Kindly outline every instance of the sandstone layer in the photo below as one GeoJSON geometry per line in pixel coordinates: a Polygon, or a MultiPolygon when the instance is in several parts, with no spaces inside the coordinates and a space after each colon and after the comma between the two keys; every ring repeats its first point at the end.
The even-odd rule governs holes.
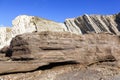
{"type": "Polygon", "coordinates": [[[16,37],[12,39],[10,46],[6,52],[7,57],[3,56],[1,57],[0,62],[0,74],[2,79],[25,80],[23,79],[38,80],[103,80],[119,80],[120,78],[120,69],[119,71],[120,63],[120,53],[119,55],[120,49],[119,51],[120,45],[120,40],[119,36],[113,34],[107,33],[101,33],[97,34],[93,33],[82,35],[73,34],[68,32],[35,32],[31,33],[26,33],[21,35],[17,35],[16,37]]]}

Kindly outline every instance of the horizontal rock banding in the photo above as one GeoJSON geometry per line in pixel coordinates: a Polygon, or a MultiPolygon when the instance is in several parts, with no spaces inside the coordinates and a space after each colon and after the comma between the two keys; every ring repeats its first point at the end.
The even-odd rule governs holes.
{"type": "MultiPolygon", "coordinates": [[[[13,70],[12,70],[14,67],[14,72],[17,71],[22,71],[26,69],[27,71],[36,69],[38,67],[50,64],[50,63],[65,62],[73,62],[86,65],[90,65],[96,63],[110,61],[116,62],[116,64],[115,65],[119,67],[119,59],[120,61],[119,54],[120,49],[119,51],[120,45],[119,47],[120,41],[119,36],[106,33],[96,34],[94,33],[82,35],[78,35],[66,32],[44,32],[38,33],[40,32],[36,32],[32,33],[28,33],[16,36],[16,37],[12,39],[9,49],[10,49],[11,53],[11,55],[8,55],[9,53],[5,52],[7,53],[5,54],[9,56],[11,61],[8,62],[9,64],[2,65],[0,66],[3,68],[5,68],[5,71],[10,70],[7,72],[13,72],[13,70]],[[23,68],[25,69],[20,69],[17,65],[15,66],[11,69],[11,67],[13,65],[17,64],[22,67],[22,64],[19,64],[19,62],[27,64],[27,63],[32,66],[33,64],[32,65],[33,62],[36,66],[31,68],[25,67],[23,68]],[[4,66],[7,65],[7,67],[2,67],[3,65],[4,66]],[[14,61],[16,63],[13,63],[14,61]],[[8,66],[9,65],[11,65],[11,66],[8,66]],[[30,62],[31,64],[29,64],[30,62]]],[[[4,73],[4,70],[2,69],[1,73],[4,73]]]]}
{"type": "Polygon", "coordinates": [[[1,36],[0,44],[0,48],[4,47],[5,46],[10,44],[11,39],[17,35],[29,32],[38,32],[45,31],[62,32],[70,32],[78,34],[85,34],[90,32],[101,33],[99,32],[104,32],[113,33],[119,35],[120,27],[120,14],[110,15],[88,15],[86,14],[84,15],[76,18],[66,19],[67,20],[63,23],[59,23],[52,21],[41,18],[40,18],[33,16],[22,15],[15,18],[12,23],[13,25],[13,27],[9,28],[0,28],[0,34],[1,32],[0,38],[1,36]]]}

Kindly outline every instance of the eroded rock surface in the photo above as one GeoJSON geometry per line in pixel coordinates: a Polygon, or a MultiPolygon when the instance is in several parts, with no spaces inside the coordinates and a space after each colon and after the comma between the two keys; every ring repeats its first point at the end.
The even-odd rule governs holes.
{"type": "Polygon", "coordinates": [[[109,60],[119,60],[119,55],[120,41],[119,36],[114,35],[107,33],[96,34],[94,33],[82,35],[78,35],[67,32],[43,32],[39,33],[40,32],[36,33],[27,33],[23,35],[19,35],[12,39],[10,47],[12,52],[10,57],[13,59],[27,58],[40,59],[48,58],[48,61],[55,62],[53,61],[59,62],[60,60],[63,61],[67,61],[65,60],[71,61],[69,60],[79,62],[85,64],[90,64],[96,62],[109,60]],[[56,60],[53,60],[54,59],[56,60]]]}
{"type": "Polygon", "coordinates": [[[0,27],[0,49],[4,47],[5,46],[9,46],[11,39],[17,35],[29,32],[36,32],[47,31],[62,32],[67,30],[64,24],[62,23],[60,23],[49,20],[46,19],[33,16],[21,15],[19,16],[18,16],[12,21],[12,25],[14,26],[10,27],[0,27]]]}
{"type": "Polygon", "coordinates": [[[119,14],[111,15],[88,15],[86,14],[82,16],[76,18],[66,19],[65,24],[68,30],[68,31],[79,34],[83,34],[91,32],[99,33],[102,32],[106,32],[113,33],[119,35],[120,35],[119,30],[120,32],[120,12],[119,14]]]}
{"type": "Polygon", "coordinates": [[[61,32],[66,30],[64,24],[62,23],[60,23],[49,20],[46,19],[33,16],[22,15],[17,17],[12,21],[13,27],[12,32],[16,35],[24,33],[38,31],[36,32],[47,31],[57,31],[57,32],[61,31],[61,32]]]}
{"type": "Polygon", "coordinates": [[[60,23],[45,19],[36,17],[34,16],[21,15],[15,18],[12,22],[13,26],[10,28],[0,28],[0,34],[1,32],[0,36],[1,40],[0,41],[0,48],[5,47],[3,46],[8,46],[10,43],[11,39],[17,35],[29,32],[38,32],[45,31],[62,32],[69,32],[77,34],[85,34],[91,32],[98,33],[105,32],[112,33],[118,35],[120,35],[119,30],[120,32],[120,13],[112,15],[88,15],[86,14],[82,16],[76,18],[66,19],[64,23],[60,23]]]}
{"type": "Polygon", "coordinates": [[[9,57],[7,59],[1,58],[0,65],[0,72],[1,78],[5,79],[9,79],[10,78],[16,80],[24,79],[28,79],[35,80],[35,79],[40,80],[103,80],[118,80],[120,79],[119,75],[120,75],[119,67],[119,62],[120,58],[119,49],[120,40],[119,36],[113,34],[107,33],[101,33],[99,34],[91,33],[83,35],[78,35],[67,32],[35,32],[31,33],[26,33],[21,35],[17,35],[16,37],[12,39],[9,49],[11,50],[11,55],[5,54],[9,57]]]}
{"type": "Polygon", "coordinates": [[[0,27],[0,49],[7,45],[10,45],[10,42],[12,38],[11,32],[11,28],[9,27],[0,27]]]}
{"type": "Polygon", "coordinates": [[[119,35],[120,27],[120,14],[101,16],[103,15],[87,15],[87,14],[77,18],[67,19],[64,24],[58,23],[40,18],[39,18],[32,16],[18,16],[13,22],[13,27],[11,28],[0,28],[0,48],[2,48],[0,51],[0,79],[11,80],[120,80],[120,39],[119,35]],[[13,39],[11,38],[14,37],[13,39]],[[7,46],[4,45],[9,45],[7,46]]]}

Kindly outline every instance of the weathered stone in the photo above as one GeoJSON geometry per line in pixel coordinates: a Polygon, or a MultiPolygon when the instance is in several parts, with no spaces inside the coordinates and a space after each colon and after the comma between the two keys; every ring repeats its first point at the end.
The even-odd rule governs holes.
{"type": "Polygon", "coordinates": [[[17,17],[12,21],[13,26],[12,31],[14,35],[16,35],[24,33],[38,31],[36,32],[47,31],[57,31],[57,32],[61,31],[65,31],[65,27],[63,23],[59,23],[49,20],[41,18],[40,18],[33,16],[22,15],[17,17]]]}
{"type": "Polygon", "coordinates": [[[43,32],[39,33],[39,32],[37,33],[27,33],[23,35],[19,35],[14,38],[13,39],[10,46],[12,51],[12,55],[10,56],[9,57],[17,59],[26,57],[26,55],[29,55],[33,57],[29,57],[29,56],[26,58],[43,59],[44,59],[45,56],[46,60],[48,57],[48,61],[53,61],[53,62],[58,60],[59,61],[69,60],[79,62],[85,64],[85,63],[89,64],[99,61],[103,60],[101,61],[109,59],[115,60],[119,60],[119,46],[120,42],[118,41],[120,40],[119,37],[108,33],[96,34],[93,33],[84,35],[79,35],[63,32],[43,32]],[[54,57],[56,58],[53,58],[54,57]]]}
{"type": "Polygon", "coordinates": [[[4,47],[5,46],[9,46],[10,44],[11,38],[12,40],[11,28],[9,27],[0,27],[0,49],[4,47]]]}
{"type": "Polygon", "coordinates": [[[120,20],[119,16],[120,14],[112,15],[89,15],[85,14],[85,15],[78,17],[79,18],[66,19],[65,24],[68,30],[68,31],[79,34],[84,34],[90,32],[100,33],[101,32],[106,32],[113,33],[119,35],[120,27],[119,29],[120,25],[120,23],[119,25],[120,20]]]}
{"type": "Polygon", "coordinates": [[[3,54],[7,53],[7,52],[9,48],[9,46],[7,46],[3,47],[0,51],[0,53],[5,53],[3,54]]]}
{"type": "Polygon", "coordinates": [[[50,31],[59,32],[61,31],[62,32],[67,30],[64,24],[63,23],[59,23],[49,20],[41,18],[40,18],[33,16],[22,15],[17,17],[12,21],[13,26],[11,28],[9,27],[0,27],[0,49],[4,47],[4,46],[8,46],[10,43],[11,39],[17,35],[29,32],[31,33],[32,32],[50,31]]]}
{"type": "Polygon", "coordinates": [[[119,52],[120,52],[119,48],[120,40],[119,36],[113,34],[107,33],[101,33],[99,34],[91,33],[83,35],[78,35],[67,32],[49,32],[45,31],[47,32],[39,32],[27,33],[20,35],[18,35],[12,39],[9,49],[12,51],[10,56],[7,52],[7,54],[9,58],[5,60],[0,59],[0,72],[1,78],[6,79],[7,79],[11,78],[16,80],[19,78],[23,79],[40,80],[50,80],[48,79],[57,80],[98,80],[102,79],[107,80],[118,80],[120,79],[119,74],[120,76],[119,66],[120,56],[119,52]],[[14,73],[18,73],[19,74],[14,74],[14,73]],[[23,76],[27,76],[28,77],[23,77],[23,76]],[[7,74],[9,75],[5,75],[6,74],[7,74]]]}
{"type": "MultiPolygon", "coordinates": [[[[118,63],[114,65],[119,66],[119,64],[118,64],[120,59],[119,56],[119,51],[120,45],[119,47],[120,41],[118,40],[120,40],[118,36],[107,33],[96,34],[92,33],[91,34],[79,35],[63,32],[40,32],[42,33],[37,32],[35,33],[28,33],[21,35],[16,36],[11,42],[10,48],[11,54],[7,53],[8,57],[11,57],[11,60],[14,60],[18,65],[22,67],[23,66],[16,62],[22,60],[23,62],[27,60],[30,63],[34,63],[34,60],[37,66],[34,67],[30,69],[34,69],[37,67],[45,65],[52,63],[63,62],[73,62],[82,64],[86,65],[90,65],[96,63],[110,61],[112,61],[118,63]]],[[[30,70],[25,66],[24,69],[17,68],[16,66],[12,68],[15,68],[15,72],[16,71],[30,70]]],[[[6,67],[2,67],[5,68],[6,68],[10,71],[9,72],[13,71],[14,73],[14,70],[10,70],[10,66],[8,66],[6,65],[10,65],[5,63],[6,67]]],[[[14,63],[11,64],[12,65],[14,65],[14,63]]],[[[28,64],[31,65],[33,64],[28,64]]],[[[9,62],[11,63],[11,61],[9,62]]],[[[3,70],[5,69],[1,69],[3,70]]]]}
{"type": "Polygon", "coordinates": [[[13,21],[14,26],[11,30],[11,28],[1,28],[0,30],[1,46],[9,45],[10,42],[10,47],[5,47],[1,49],[1,52],[7,54],[0,54],[0,79],[4,79],[9,80],[9,79],[16,80],[22,79],[29,80],[27,79],[36,80],[120,80],[120,69],[119,71],[120,63],[120,40],[119,36],[120,26],[120,14],[112,15],[108,15],[104,16],[100,15],[88,15],[86,14],[80,17],[71,19],[67,19],[65,23],[66,26],[62,25],[58,23],[31,16],[20,16],[13,21]],[[48,27],[51,25],[53,27],[48,27]],[[84,34],[85,35],[80,35],[80,34],[84,34]],[[50,24],[49,26],[47,25],[50,24]],[[41,32],[44,31],[46,32],[41,32]],[[30,33],[25,33],[28,32],[30,33]],[[74,33],[76,34],[71,34],[74,33]],[[13,39],[11,38],[14,37],[13,39]]]}
{"type": "Polygon", "coordinates": [[[89,15],[85,14],[85,15],[75,18],[67,19],[66,20],[64,23],[60,23],[48,20],[41,18],[40,18],[33,16],[22,15],[17,17],[12,21],[13,27],[8,29],[9,28],[1,28],[0,33],[3,33],[0,36],[2,39],[0,41],[0,48],[1,48],[7,45],[7,47],[10,43],[11,39],[17,35],[29,32],[31,33],[32,32],[50,31],[57,32],[69,32],[77,34],[83,34],[91,32],[99,33],[104,32],[113,33],[119,35],[120,27],[120,14],[110,15],[89,15]]]}

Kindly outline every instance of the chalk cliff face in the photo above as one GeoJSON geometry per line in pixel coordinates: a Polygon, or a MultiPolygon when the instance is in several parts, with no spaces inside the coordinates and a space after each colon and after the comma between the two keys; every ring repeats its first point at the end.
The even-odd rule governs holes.
{"type": "Polygon", "coordinates": [[[19,16],[14,19],[12,23],[13,25],[13,29],[12,30],[14,34],[20,34],[29,32],[38,31],[36,32],[43,31],[65,31],[65,27],[63,23],[59,23],[48,20],[41,18],[40,18],[33,16],[21,15],[23,16],[19,16]]]}
{"type": "Polygon", "coordinates": [[[1,32],[0,36],[1,40],[0,41],[0,48],[1,48],[6,45],[10,45],[9,44],[12,38],[19,34],[21,34],[29,32],[38,32],[45,31],[62,32],[69,32],[79,34],[85,34],[91,32],[99,33],[104,32],[112,33],[118,35],[120,35],[120,12],[119,14],[111,15],[88,15],[86,14],[82,16],[76,18],[66,19],[64,23],[59,23],[52,21],[41,18],[40,18],[33,16],[22,15],[17,17],[12,21],[13,27],[9,28],[0,28],[0,34],[1,32]]]}
{"type": "Polygon", "coordinates": [[[12,28],[6,27],[0,27],[0,48],[1,48],[6,45],[10,45],[9,44],[12,38],[11,29],[12,28]]]}

